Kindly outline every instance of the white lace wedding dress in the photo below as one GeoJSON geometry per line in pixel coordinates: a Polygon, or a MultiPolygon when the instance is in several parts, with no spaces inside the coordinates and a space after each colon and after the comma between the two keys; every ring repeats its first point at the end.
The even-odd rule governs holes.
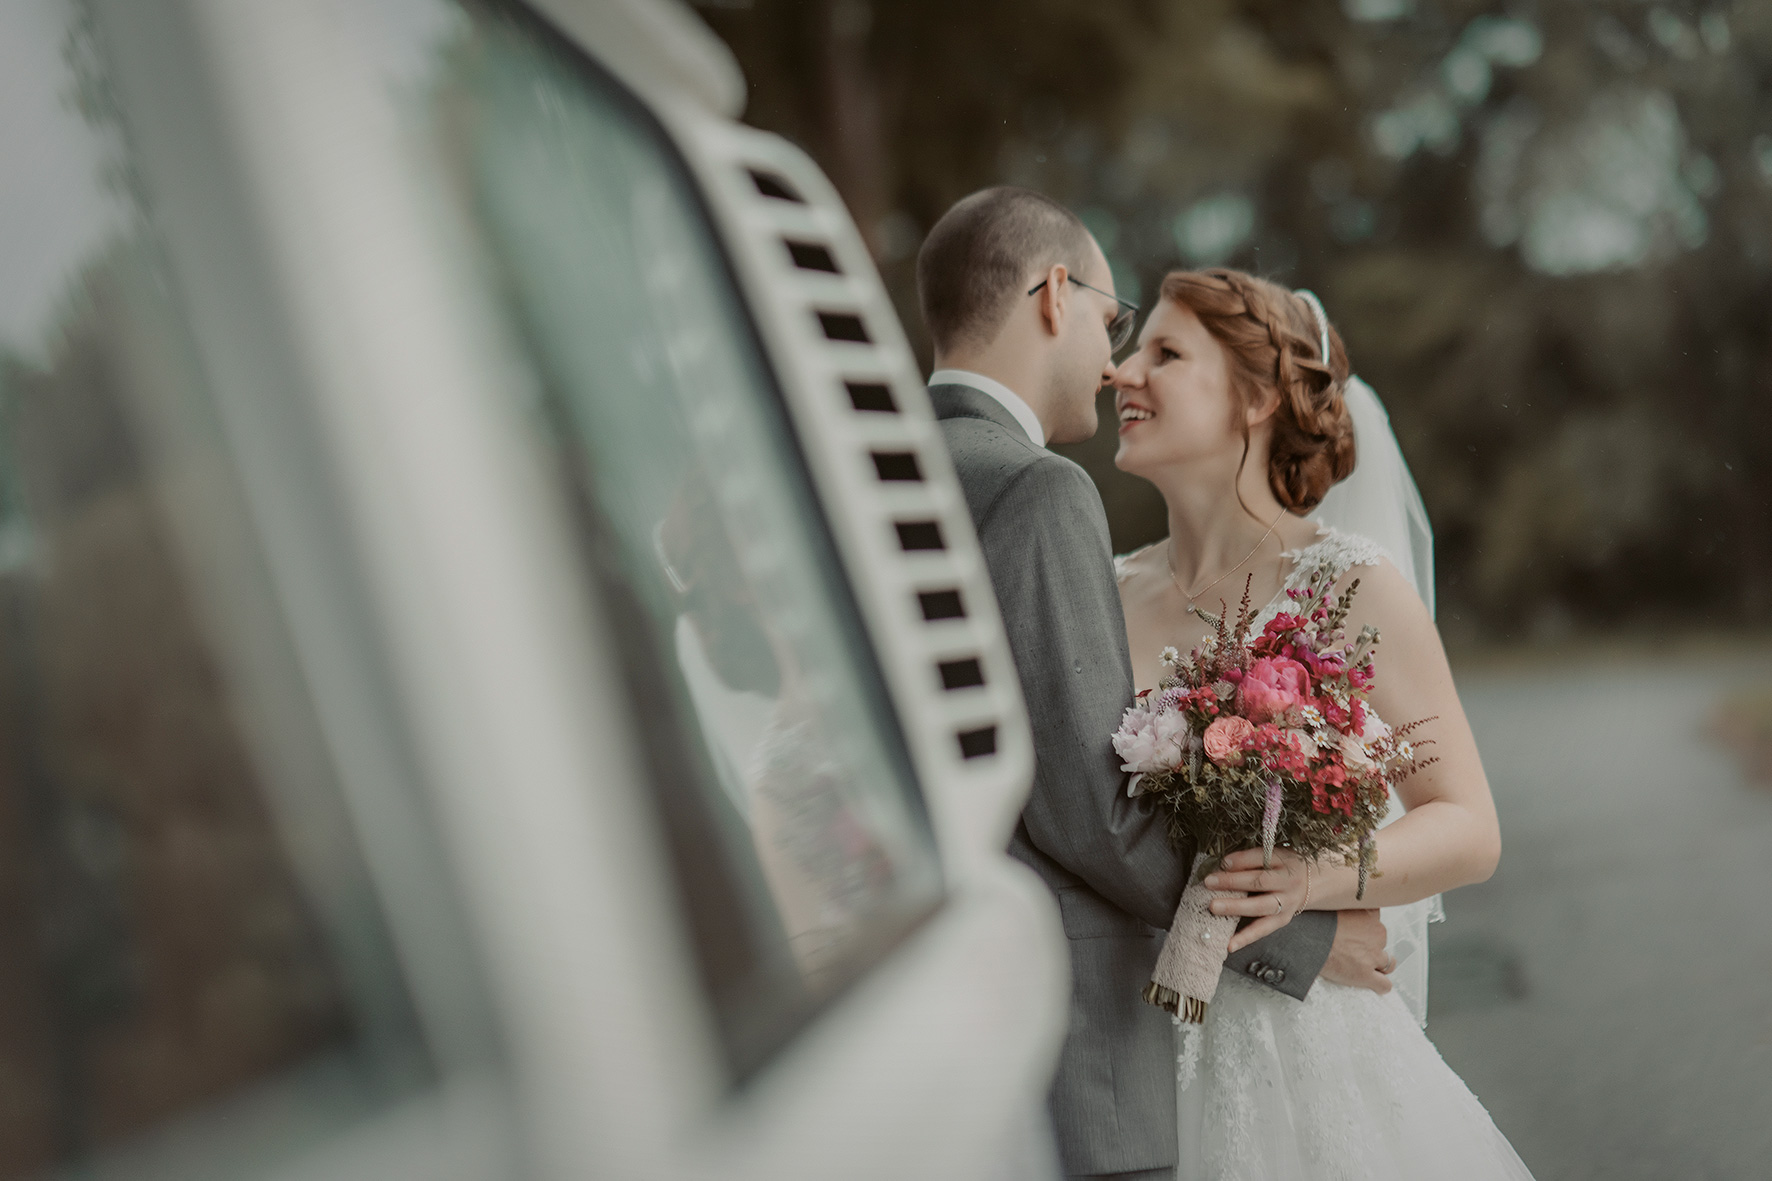
{"type": "MultiPolygon", "coordinates": [[[[1531,1180],[1529,1172],[1474,1095],[1445,1063],[1422,1029],[1426,998],[1426,924],[1439,916],[1438,899],[1384,910],[1391,952],[1399,959],[1397,988],[1384,996],[1318,979],[1302,1003],[1231,971],[1224,972],[1203,1026],[1177,1023],[1180,1181],[1458,1181],[1531,1180]]],[[[1315,543],[1286,555],[1294,561],[1287,588],[1302,587],[1316,568],[1330,562],[1337,575],[1387,556],[1380,546],[1364,538],[1326,528],[1315,543]]],[[[1256,618],[1258,631],[1287,601],[1283,590],[1256,618]]]]}

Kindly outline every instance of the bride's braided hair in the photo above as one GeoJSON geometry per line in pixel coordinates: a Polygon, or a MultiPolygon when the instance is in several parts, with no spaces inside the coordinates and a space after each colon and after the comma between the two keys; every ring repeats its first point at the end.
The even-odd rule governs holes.
{"type": "Polygon", "coordinates": [[[1237,270],[1172,271],[1162,282],[1161,296],[1191,310],[1225,349],[1231,361],[1232,388],[1247,406],[1268,388],[1279,394],[1269,461],[1268,481],[1277,499],[1287,508],[1304,513],[1316,507],[1334,484],[1349,476],[1355,465],[1354,429],[1343,396],[1350,369],[1340,335],[1329,325],[1330,354],[1326,364],[1322,357],[1318,324],[1307,301],[1276,284],[1237,270]]]}

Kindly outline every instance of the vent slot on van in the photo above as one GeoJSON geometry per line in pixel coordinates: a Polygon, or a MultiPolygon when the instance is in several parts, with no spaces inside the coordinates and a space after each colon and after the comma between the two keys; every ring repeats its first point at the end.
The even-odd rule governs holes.
{"type": "Polygon", "coordinates": [[[959,733],[957,737],[963,759],[971,759],[995,754],[997,749],[997,731],[995,725],[959,733]]]}
{"type": "Polygon", "coordinates": [[[804,200],[788,181],[774,173],[757,169],[747,169],[749,175],[757,191],[764,197],[800,204],[805,204],[804,200]]]}
{"type": "Polygon", "coordinates": [[[864,344],[872,343],[861,317],[851,313],[819,311],[817,315],[824,334],[829,340],[864,344]]]}
{"type": "Polygon", "coordinates": [[[896,414],[898,409],[888,386],[883,383],[846,381],[845,386],[854,409],[861,412],[896,414]]]}
{"type": "Polygon", "coordinates": [[[931,622],[949,619],[964,618],[965,612],[959,590],[944,590],[931,592],[922,592],[917,595],[924,620],[931,622]]]}
{"type": "Polygon", "coordinates": [[[938,521],[899,522],[895,525],[902,549],[908,552],[945,550],[945,545],[938,521]]]}
{"type": "Polygon", "coordinates": [[[886,482],[922,482],[923,478],[915,452],[870,452],[879,480],[886,482]]]}
{"type": "Polygon", "coordinates": [[[822,272],[835,275],[842,273],[834,257],[825,246],[817,243],[784,239],[784,243],[795,266],[801,269],[822,272]]]}
{"type": "Polygon", "coordinates": [[[980,662],[976,657],[961,660],[942,662],[938,665],[944,689],[949,691],[980,686],[986,683],[980,662]]]}

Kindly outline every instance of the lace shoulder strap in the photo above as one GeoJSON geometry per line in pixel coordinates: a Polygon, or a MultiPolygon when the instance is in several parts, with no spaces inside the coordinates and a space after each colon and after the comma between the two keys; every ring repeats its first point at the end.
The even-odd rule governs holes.
{"type": "Polygon", "coordinates": [[[1288,581],[1288,588],[1296,589],[1305,585],[1314,571],[1326,565],[1330,567],[1336,579],[1358,566],[1375,566],[1382,560],[1394,561],[1384,547],[1364,536],[1343,532],[1330,527],[1322,527],[1317,540],[1308,545],[1284,554],[1294,562],[1293,572],[1288,581]]]}
{"type": "Polygon", "coordinates": [[[1123,554],[1113,555],[1113,566],[1116,582],[1124,581],[1129,573],[1128,564],[1130,560],[1144,553],[1159,543],[1154,541],[1133,551],[1123,554]]]}

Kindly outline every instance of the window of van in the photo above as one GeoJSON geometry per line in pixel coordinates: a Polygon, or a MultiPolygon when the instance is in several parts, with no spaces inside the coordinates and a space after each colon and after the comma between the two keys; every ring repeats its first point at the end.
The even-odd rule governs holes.
{"type": "Polygon", "coordinates": [[[580,522],[583,566],[622,654],[632,710],[626,720],[648,757],[650,784],[707,992],[735,1078],[754,1070],[824,1006],[881,959],[939,905],[943,888],[935,845],[903,737],[779,391],[698,190],[658,121],[593,62],[516,3],[435,4],[424,36],[428,66],[408,72],[402,104],[428,137],[489,261],[487,281],[537,379],[533,419],[580,522]]]}

